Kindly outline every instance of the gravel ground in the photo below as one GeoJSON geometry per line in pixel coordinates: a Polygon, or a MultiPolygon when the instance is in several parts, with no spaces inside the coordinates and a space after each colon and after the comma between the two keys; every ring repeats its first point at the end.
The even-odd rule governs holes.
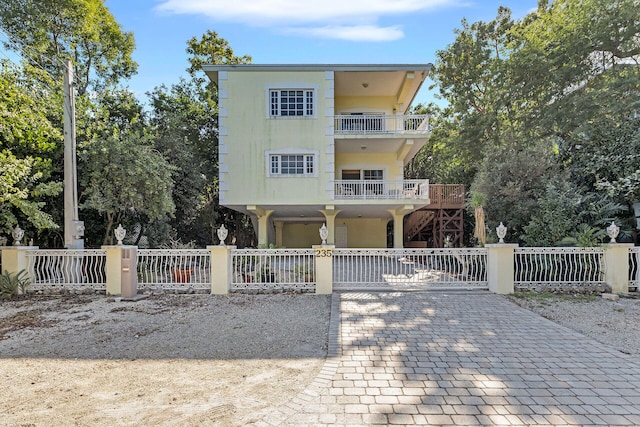
{"type": "Polygon", "coordinates": [[[506,297],[516,304],[535,312],[544,317],[590,337],[602,343],[607,344],[620,351],[629,354],[640,355],[640,295],[635,294],[613,301],[596,296],[580,296],[541,294],[525,294],[517,297],[513,296],[506,297]]]}
{"type": "MultiPolygon", "coordinates": [[[[249,295],[239,294],[225,296],[164,294],[136,302],[117,301],[96,295],[37,297],[14,301],[0,301],[0,421],[1,426],[96,426],[129,425],[186,426],[198,425],[241,426],[259,422],[273,408],[288,402],[316,378],[326,359],[331,297],[303,294],[249,295]]],[[[541,295],[506,298],[543,316],[630,354],[640,354],[640,299],[625,298],[615,302],[595,297],[576,297],[541,295]]]]}
{"type": "Polygon", "coordinates": [[[297,294],[212,296],[208,295],[174,295],[166,294],[135,302],[122,302],[100,296],[32,297],[27,300],[0,302],[0,419],[0,426],[102,426],[125,425],[183,426],[204,425],[239,426],[257,422],[274,407],[284,404],[304,389],[318,374],[326,358],[331,298],[324,296],[297,294]]]}

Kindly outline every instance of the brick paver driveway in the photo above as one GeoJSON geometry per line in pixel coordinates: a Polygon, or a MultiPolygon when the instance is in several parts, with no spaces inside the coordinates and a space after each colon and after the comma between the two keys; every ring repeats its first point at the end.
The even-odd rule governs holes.
{"type": "Polygon", "coordinates": [[[640,425],[640,361],[516,306],[501,296],[483,293],[370,293],[334,294],[329,357],[318,378],[300,395],[265,418],[264,425],[370,425],[377,424],[434,425],[640,425]]]}

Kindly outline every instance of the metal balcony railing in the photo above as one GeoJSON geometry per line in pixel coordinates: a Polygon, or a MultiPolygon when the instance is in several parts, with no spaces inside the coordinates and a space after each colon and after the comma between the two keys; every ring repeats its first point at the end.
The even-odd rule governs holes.
{"type": "Polygon", "coordinates": [[[351,115],[336,115],[334,123],[335,134],[340,135],[358,135],[381,134],[404,134],[425,135],[429,133],[429,115],[394,115],[372,114],[365,114],[359,115],[353,114],[351,115]]]}
{"type": "Polygon", "coordinates": [[[369,200],[429,199],[429,180],[336,180],[334,183],[334,200],[369,200]]]}

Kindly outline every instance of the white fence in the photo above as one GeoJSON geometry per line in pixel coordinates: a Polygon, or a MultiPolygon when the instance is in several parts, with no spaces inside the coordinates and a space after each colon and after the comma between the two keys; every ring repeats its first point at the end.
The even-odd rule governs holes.
{"type": "Polygon", "coordinates": [[[231,290],[235,291],[246,290],[287,290],[310,291],[314,290],[316,285],[315,266],[315,254],[313,249],[234,249],[232,253],[232,269],[231,290]]]}
{"type": "Polygon", "coordinates": [[[39,291],[46,290],[50,291],[71,290],[104,290],[106,286],[106,274],[105,270],[106,260],[106,251],[97,249],[85,249],[83,250],[31,250],[27,252],[27,271],[31,280],[30,290],[39,291]]]}
{"type": "Polygon", "coordinates": [[[629,287],[638,290],[640,286],[640,247],[634,247],[630,248],[629,255],[629,287]]]}
{"type": "Polygon", "coordinates": [[[211,286],[210,269],[210,251],[206,249],[138,249],[137,253],[138,259],[137,268],[138,288],[143,288],[173,290],[210,290],[211,286]]]}
{"type": "Polygon", "coordinates": [[[486,289],[488,285],[487,278],[487,249],[468,249],[446,248],[444,249],[334,249],[333,254],[333,278],[334,288],[342,290],[370,288],[411,289],[449,289],[453,288],[472,289],[486,289]]]}
{"type": "MultiPolygon", "coordinates": [[[[436,249],[349,249],[335,248],[332,255],[333,288],[337,290],[362,289],[484,289],[488,287],[488,248],[463,249],[454,248],[436,249]]],[[[601,289],[607,285],[606,247],[580,248],[514,248],[514,289],[563,289],[575,291],[601,289]]],[[[318,280],[314,249],[229,249],[228,266],[219,261],[213,267],[213,274],[223,274],[226,267],[230,291],[314,291],[318,280]]],[[[73,250],[52,250],[24,249],[32,291],[91,290],[104,291],[106,287],[106,251],[97,249],[73,250]]],[[[212,290],[212,253],[210,249],[138,249],[137,277],[139,289],[194,290],[208,292],[212,290]]],[[[628,283],[629,289],[637,289],[640,284],[640,247],[631,247],[627,253],[628,283]]]]}
{"type": "Polygon", "coordinates": [[[605,249],[601,247],[578,248],[570,247],[557,247],[552,248],[515,248],[515,272],[514,283],[515,287],[524,289],[542,286],[561,287],[565,285],[605,285],[605,249]]]}

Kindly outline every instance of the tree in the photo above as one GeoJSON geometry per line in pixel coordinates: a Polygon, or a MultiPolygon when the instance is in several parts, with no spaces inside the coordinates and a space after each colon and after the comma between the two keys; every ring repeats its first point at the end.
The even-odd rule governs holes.
{"type": "Polygon", "coordinates": [[[547,177],[555,174],[557,156],[550,147],[550,142],[543,140],[534,142],[530,144],[514,143],[506,139],[499,147],[487,153],[472,184],[471,189],[472,194],[477,192],[486,195],[486,202],[485,207],[487,222],[492,230],[501,221],[507,226],[512,239],[519,239],[525,226],[530,222],[531,215],[538,209],[538,198],[544,194],[547,177]]]}
{"type": "Polygon", "coordinates": [[[95,210],[106,218],[107,222],[102,244],[108,244],[112,238],[112,229],[127,216],[142,215],[150,221],[159,220],[174,213],[175,207],[171,194],[173,185],[172,174],[175,168],[170,165],[161,154],[152,148],[148,136],[135,133],[120,134],[116,129],[112,135],[97,140],[84,146],[80,154],[84,171],[82,175],[84,187],[82,208],[95,210]]]}
{"type": "Polygon", "coordinates": [[[251,63],[252,57],[245,55],[240,57],[236,55],[226,39],[222,38],[214,31],[209,30],[202,35],[200,39],[194,37],[187,41],[187,47],[186,51],[189,56],[188,59],[190,66],[186,69],[193,78],[202,73],[202,66],[205,64],[240,64],[251,63]]]}
{"type": "Polygon", "coordinates": [[[176,169],[173,175],[175,184],[172,196],[176,206],[175,217],[169,221],[174,235],[184,241],[194,241],[200,245],[211,244],[216,240],[215,230],[224,223],[241,247],[251,227],[243,215],[219,205],[218,168],[218,115],[217,92],[202,73],[201,66],[206,63],[216,63],[225,64],[250,62],[250,56],[237,57],[227,42],[211,30],[198,39],[194,37],[187,42],[190,66],[187,70],[193,78],[189,81],[183,80],[169,88],[162,86],[156,88],[149,94],[152,108],[150,116],[156,147],[176,169]]]}
{"type": "Polygon", "coordinates": [[[97,90],[133,75],[136,71],[138,65],[130,58],[135,46],[132,32],[124,32],[101,0],[0,0],[0,26],[9,37],[9,41],[5,43],[5,47],[20,52],[30,64],[44,69],[57,81],[62,81],[63,65],[68,60],[72,60],[76,79],[76,90],[79,95],[83,95],[92,84],[97,90]]]}
{"type": "Polygon", "coordinates": [[[53,178],[54,166],[58,145],[62,138],[61,133],[55,128],[47,117],[47,107],[51,102],[52,96],[37,82],[32,79],[22,70],[3,62],[0,65],[0,148],[0,232],[7,232],[18,223],[27,230],[40,231],[49,228],[58,228],[53,216],[43,210],[51,201],[51,197],[62,192],[62,183],[53,178]]]}

